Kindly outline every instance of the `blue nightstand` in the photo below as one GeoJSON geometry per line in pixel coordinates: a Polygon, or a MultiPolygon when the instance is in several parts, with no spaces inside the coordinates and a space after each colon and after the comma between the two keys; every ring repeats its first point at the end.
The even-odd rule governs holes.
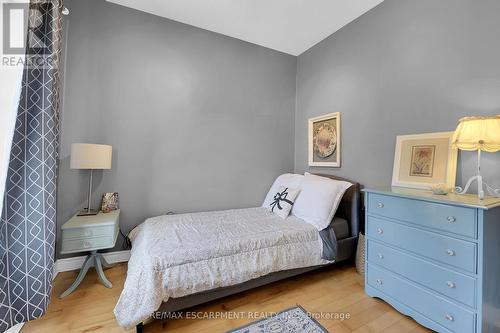
{"type": "Polygon", "coordinates": [[[111,288],[113,284],[104,276],[103,267],[112,267],[98,251],[111,248],[115,246],[119,230],[119,221],[120,209],[106,213],[99,212],[96,216],[74,216],[62,226],[62,245],[61,254],[65,254],[89,251],[91,252],[87,257],[74,283],[64,292],[60,296],[60,298],[66,297],[77,288],[84,278],[87,272],[90,267],[95,267],[100,280],[106,288],[111,288]]]}

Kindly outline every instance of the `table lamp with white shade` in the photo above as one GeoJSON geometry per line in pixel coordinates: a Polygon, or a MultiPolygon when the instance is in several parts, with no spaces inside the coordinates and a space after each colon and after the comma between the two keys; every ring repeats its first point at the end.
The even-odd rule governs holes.
{"type": "Polygon", "coordinates": [[[477,174],[468,180],[464,188],[456,187],[455,192],[458,194],[465,194],[473,182],[477,180],[478,188],[478,195],[479,199],[484,199],[484,187],[491,196],[500,196],[500,189],[494,189],[485,182],[483,180],[480,167],[481,151],[492,152],[496,152],[500,150],[500,115],[487,117],[480,116],[472,117],[466,117],[459,120],[458,126],[452,138],[452,145],[460,150],[475,151],[477,150],[478,154],[477,174]]]}
{"type": "Polygon", "coordinates": [[[111,169],[112,159],[112,146],[108,145],[81,143],[74,143],[71,147],[70,169],[86,169],[90,170],[88,194],[87,199],[87,207],[78,214],[78,216],[96,215],[99,211],[91,209],[92,181],[93,170],[98,169],[111,169]]]}

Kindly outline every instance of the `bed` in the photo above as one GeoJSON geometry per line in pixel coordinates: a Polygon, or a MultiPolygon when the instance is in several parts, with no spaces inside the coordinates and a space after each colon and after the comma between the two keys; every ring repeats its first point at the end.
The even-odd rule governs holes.
{"type": "MultiPolygon", "coordinates": [[[[165,318],[163,314],[182,310],[217,299],[353,258],[355,253],[359,228],[361,200],[358,183],[350,182],[354,184],[346,190],[328,228],[319,232],[316,228],[294,216],[281,219],[267,209],[260,207],[209,212],[161,216],[149,219],[133,230],[130,237],[133,245],[124,289],[115,308],[116,319],[122,327],[129,328],[136,326],[138,333],[143,331],[143,321],[154,317],[165,318]],[[328,233],[334,237],[334,244],[328,241],[328,233]],[[330,245],[334,247],[334,259],[329,251],[330,245]]],[[[336,177],[326,176],[333,179],[344,180],[336,177]]]]}

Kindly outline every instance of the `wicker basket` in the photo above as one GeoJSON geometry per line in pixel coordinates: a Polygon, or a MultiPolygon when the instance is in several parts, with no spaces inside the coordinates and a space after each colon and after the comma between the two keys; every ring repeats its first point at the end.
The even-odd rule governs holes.
{"type": "Polygon", "coordinates": [[[355,263],[357,272],[364,277],[365,273],[365,237],[364,235],[360,233],[359,235],[356,254],[355,263]]]}

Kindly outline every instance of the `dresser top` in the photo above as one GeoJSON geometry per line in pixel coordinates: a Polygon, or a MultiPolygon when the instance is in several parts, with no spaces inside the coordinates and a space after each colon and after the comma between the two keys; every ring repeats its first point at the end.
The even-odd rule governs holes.
{"type": "Polygon", "coordinates": [[[81,228],[99,226],[114,225],[118,222],[120,211],[119,209],[108,213],[104,213],[100,212],[96,215],[86,216],[74,216],[69,220],[62,225],[61,229],[66,230],[64,229],[81,228]]]}
{"type": "Polygon", "coordinates": [[[483,209],[489,209],[500,206],[500,198],[490,197],[485,197],[482,201],[474,194],[469,194],[459,195],[454,193],[450,193],[446,195],[435,195],[429,190],[424,190],[396,187],[383,187],[381,188],[372,188],[364,189],[363,191],[374,193],[384,194],[415,199],[426,200],[448,204],[453,204],[461,206],[483,209]]]}

